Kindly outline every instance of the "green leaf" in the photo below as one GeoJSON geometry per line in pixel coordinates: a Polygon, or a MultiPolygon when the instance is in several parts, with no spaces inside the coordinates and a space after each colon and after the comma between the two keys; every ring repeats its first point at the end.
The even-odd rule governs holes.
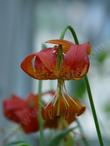
{"type": "Polygon", "coordinates": [[[17,141],[15,142],[11,142],[5,145],[6,146],[28,146],[30,145],[23,141],[17,141]]]}
{"type": "Polygon", "coordinates": [[[58,146],[58,145],[61,141],[67,134],[73,130],[73,128],[69,129],[66,129],[60,132],[49,142],[48,146],[58,146]]]}

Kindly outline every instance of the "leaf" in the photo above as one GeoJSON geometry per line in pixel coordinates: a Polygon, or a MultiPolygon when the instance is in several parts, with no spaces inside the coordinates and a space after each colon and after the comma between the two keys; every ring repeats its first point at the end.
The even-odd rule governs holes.
{"type": "Polygon", "coordinates": [[[58,145],[61,141],[67,134],[73,130],[73,128],[69,129],[67,129],[59,133],[49,142],[48,146],[58,146],[58,145]]]}
{"type": "Polygon", "coordinates": [[[17,141],[15,142],[11,142],[5,145],[6,146],[28,146],[30,145],[23,141],[17,141]]]}

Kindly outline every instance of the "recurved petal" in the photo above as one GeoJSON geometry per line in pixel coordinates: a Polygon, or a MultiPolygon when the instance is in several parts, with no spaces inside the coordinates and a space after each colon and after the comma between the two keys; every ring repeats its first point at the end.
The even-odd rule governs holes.
{"type": "Polygon", "coordinates": [[[85,47],[84,48],[85,44],[83,45],[72,45],[71,47],[66,54],[65,54],[63,63],[62,68],[60,75],[60,76],[64,76],[65,78],[65,79],[69,80],[70,79],[81,79],[87,72],[89,67],[89,63],[88,50],[87,52],[88,47],[87,46],[85,47]]]}
{"type": "Polygon", "coordinates": [[[22,61],[21,66],[22,70],[25,72],[29,75],[33,77],[34,78],[36,78],[36,72],[34,67],[33,62],[36,56],[36,54],[32,54],[30,55],[29,55],[22,61]]]}
{"type": "Polygon", "coordinates": [[[77,107],[77,116],[79,116],[85,112],[86,108],[86,106],[80,103],[79,100],[78,100],[74,98],[74,100],[77,104],[76,103],[77,107]]]}
{"type": "Polygon", "coordinates": [[[48,40],[47,43],[59,45],[62,45],[63,49],[64,53],[65,52],[73,45],[75,45],[71,42],[66,40],[57,39],[55,40],[48,40]]]}
{"type": "Polygon", "coordinates": [[[67,100],[69,105],[69,109],[71,112],[69,113],[72,113],[73,111],[74,115],[78,115],[77,116],[81,115],[86,109],[86,107],[80,103],[80,101],[75,98],[69,96],[68,98],[67,96],[67,100]]]}
{"type": "Polygon", "coordinates": [[[53,40],[48,40],[47,43],[55,44],[60,45],[67,47],[69,47],[75,43],[72,43],[72,42],[65,40],[60,39],[57,39],[53,40]]]}
{"type": "Polygon", "coordinates": [[[49,49],[45,49],[35,54],[32,54],[26,57],[21,64],[21,68],[24,69],[22,70],[32,77],[36,79],[42,80],[43,79],[56,79],[56,77],[54,73],[52,72],[54,67],[55,67],[55,62],[56,58],[55,57],[55,53],[53,48],[47,48],[49,49]]]}

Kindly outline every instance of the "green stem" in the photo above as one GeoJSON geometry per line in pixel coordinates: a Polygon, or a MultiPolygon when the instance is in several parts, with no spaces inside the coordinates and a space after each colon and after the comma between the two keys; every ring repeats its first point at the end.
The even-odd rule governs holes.
{"type": "MultiPolygon", "coordinates": [[[[89,83],[87,76],[85,76],[85,81],[87,89],[89,100],[91,107],[93,116],[96,129],[99,141],[100,145],[100,146],[104,146],[103,140],[100,129],[98,120],[96,112],[94,103],[91,91],[89,83]]],[[[62,34],[61,35],[60,39],[63,39],[67,30],[71,30],[69,31],[71,32],[73,37],[76,44],[79,44],[79,42],[76,34],[74,30],[71,26],[67,26],[64,30],[62,34]]]]}
{"type": "Polygon", "coordinates": [[[73,28],[69,25],[70,26],[67,26],[61,34],[60,39],[64,39],[65,34],[67,30],[71,30],[69,31],[71,32],[73,37],[76,44],[79,44],[79,42],[76,34],[73,28]]]}
{"type": "Polygon", "coordinates": [[[58,101],[57,112],[57,116],[61,115],[60,114],[60,100],[61,96],[62,86],[64,81],[62,80],[58,80],[58,101]]]}
{"type": "Polygon", "coordinates": [[[89,96],[88,95],[90,103],[92,111],[92,112],[94,119],[95,124],[98,136],[100,144],[100,146],[104,146],[104,145],[101,133],[98,120],[97,115],[95,108],[94,101],[93,100],[91,91],[89,83],[87,76],[85,76],[85,81],[87,89],[88,94],[89,96]]]}
{"type": "Polygon", "coordinates": [[[44,125],[43,122],[44,124],[43,120],[42,115],[41,111],[42,113],[41,108],[42,110],[41,101],[42,87],[42,82],[43,81],[39,80],[38,87],[38,91],[39,95],[38,93],[39,97],[38,95],[39,101],[38,99],[39,103],[39,107],[38,118],[39,123],[40,135],[40,146],[44,146],[45,145],[44,140],[44,135],[43,131],[44,127],[42,126],[44,125]]]}

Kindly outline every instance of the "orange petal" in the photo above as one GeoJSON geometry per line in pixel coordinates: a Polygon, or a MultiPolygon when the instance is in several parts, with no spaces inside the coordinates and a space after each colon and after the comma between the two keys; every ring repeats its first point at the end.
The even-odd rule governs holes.
{"type": "Polygon", "coordinates": [[[33,66],[32,62],[34,58],[35,56],[36,58],[36,54],[32,54],[28,56],[23,60],[23,62],[21,64],[21,68],[22,68],[25,73],[26,71],[26,73],[34,78],[36,78],[35,68],[33,66]]]}
{"type": "Polygon", "coordinates": [[[70,111],[74,113],[74,114],[78,116],[82,114],[86,109],[86,107],[80,103],[81,102],[77,99],[72,97],[68,97],[66,98],[68,102],[70,107],[70,111]]]}
{"type": "Polygon", "coordinates": [[[32,54],[26,57],[21,64],[21,68],[24,69],[22,70],[32,77],[36,79],[42,80],[45,79],[45,80],[50,79],[54,79],[56,78],[52,71],[53,71],[53,68],[55,68],[55,63],[56,65],[55,60],[57,58],[53,57],[55,56],[55,53],[53,53],[54,49],[53,48],[49,48],[44,50],[43,50],[35,54],[32,54]]]}
{"type": "Polygon", "coordinates": [[[59,45],[62,45],[63,47],[64,52],[65,52],[73,45],[75,45],[71,42],[66,40],[61,40],[55,39],[57,40],[48,40],[47,43],[59,45]]]}

